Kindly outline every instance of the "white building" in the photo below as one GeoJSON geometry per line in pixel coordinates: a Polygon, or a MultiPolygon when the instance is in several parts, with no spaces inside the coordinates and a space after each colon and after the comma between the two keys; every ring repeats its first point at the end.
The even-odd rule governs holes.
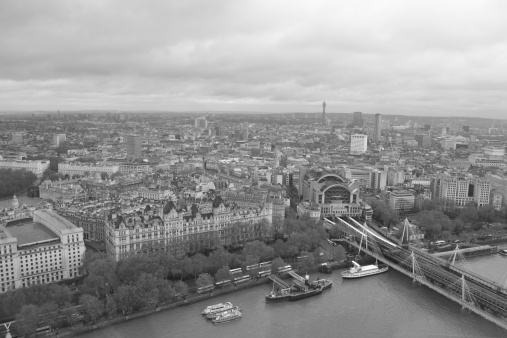
{"type": "Polygon", "coordinates": [[[66,142],[66,134],[55,134],[53,140],[53,144],[58,147],[59,146],[64,142],[66,142]]]}
{"type": "Polygon", "coordinates": [[[75,175],[73,174],[84,175],[87,171],[91,175],[96,173],[100,173],[104,172],[110,175],[120,170],[120,165],[96,165],[73,163],[58,163],[58,172],[64,175],[68,174],[70,176],[75,175]]]}
{"type": "Polygon", "coordinates": [[[196,118],[195,121],[195,127],[197,128],[201,128],[203,129],[207,128],[208,124],[208,120],[207,122],[206,118],[202,117],[203,118],[196,118]]]}
{"type": "Polygon", "coordinates": [[[486,146],[488,147],[483,148],[484,154],[489,156],[502,157],[505,155],[505,149],[501,147],[490,146],[486,146]]]}
{"type": "Polygon", "coordinates": [[[0,292],[37,284],[46,284],[80,276],[85,249],[83,238],[83,229],[76,226],[51,210],[42,209],[33,212],[33,218],[19,219],[0,225],[0,292]]]}
{"type": "Polygon", "coordinates": [[[386,186],[387,182],[387,173],[384,171],[376,170],[372,170],[370,173],[370,187],[371,189],[380,190],[384,190],[386,186]]]}
{"type": "Polygon", "coordinates": [[[121,174],[126,175],[133,173],[149,173],[152,171],[151,166],[147,163],[125,163],[119,165],[119,170],[121,174]]]}
{"type": "Polygon", "coordinates": [[[389,198],[389,203],[391,208],[396,211],[408,211],[412,209],[413,209],[414,205],[415,199],[413,194],[407,191],[394,191],[390,193],[389,198]]]}
{"type": "Polygon", "coordinates": [[[364,154],[367,150],[367,135],[361,134],[353,134],[352,136],[351,134],[350,154],[355,155],[364,154]]]}
{"type": "Polygon", "coordinates": [[[49,168],[50,163],[49,161],[31,160],[27,161],[19,160],[0,160],[0,168],[9,168],[13,170],[17,170],[24,169],[33,172],[37,177],[41,177],[44,171],[49,168]]]}
{"type": "Polygon", "coordinates": [[[141,187],[136,191],[132,192],[133,195],[136,195],[143,198],[154,200],[166,200],[164,201],[171,200],[176,201],[177,199],[176,195],[170,190],[166,189],[167,190],[151,190],[145,187],[141,187]]]}

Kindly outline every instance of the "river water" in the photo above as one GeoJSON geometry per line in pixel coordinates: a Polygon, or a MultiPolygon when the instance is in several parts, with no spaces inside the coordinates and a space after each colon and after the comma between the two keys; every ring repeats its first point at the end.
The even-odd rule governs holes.
{"type": "MultiPolygon", "coordinates": [[[[266,284],[182,307],[157,313],[152,315],[84,334],[80,338],[149,337],[205,337],[210,338],[239,337],[243,338],[258,337],[466,337],[507,337],[507,331],[474,314],[461,310],[460,306],[423,286],[413,285],[411,279],[391,269],[387,273],[356,280],[342,280],[338,270],[325,277],[333,280],[333,287],[321,295],[295,302],[266,303],[263,296],[271,290],[271,285],[266,284]],[[243,318],[226,324],[216,325],[202,317],[201,313],[205,306],[225,301],[229,301],[242,307],[243,318]]],[[[507,258],[499,255],[491,255],[472,259],[468,262],[474,271],[489,271],[489,278],[500,280],[507,267],[507,258]]]]}

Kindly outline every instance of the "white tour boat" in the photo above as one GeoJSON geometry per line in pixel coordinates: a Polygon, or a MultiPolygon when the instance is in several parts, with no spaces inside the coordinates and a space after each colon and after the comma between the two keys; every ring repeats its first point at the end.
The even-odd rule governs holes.
{"type": "Polygon", "coordinates": [[[222,312],[233,308],[233,304],[229,302],[224,302],[226,303],[221,303],[209,306],[207,308],[206,307],[202,313],[204,315],[206,315],[214,313],[222,312]]]}
{"type": "Polygon", "coordinates": [[[233,309],[223,312],[216,317],[217,318],[212,319],[213,324],[218,324],[228,322],[242,317],[242,313],[238,310],[236,309],[233,309]]]}
{"type": "Polygon", "coordinates": [[[358,262],[352,261],[353,267],[351,267],[348,271],[344,271],[340,274],[342,274],[342,278],[352,279],[353,278],[359,278],[377,274],[385,272],[389,269],[387,265],[379,267],[378,265],[368,265],[362,266],[357,263],[358,262]]]}

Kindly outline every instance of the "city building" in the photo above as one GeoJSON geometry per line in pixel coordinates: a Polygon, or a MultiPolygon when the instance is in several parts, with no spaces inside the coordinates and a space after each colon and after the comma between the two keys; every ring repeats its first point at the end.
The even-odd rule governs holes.
{"type": "Polygon", "coordinates": [[[374,138],[374,142],[377,143],[381,142],[381,137],[382,123],[381,114],[376,114],[375,117],[375,121],[374,138]]]}
{"type": "Polygon", "coordinates": [[[353,126],[358,127],[363,127],[363,122],[362,113],[360,112],[354,112],[353,119],[353,126]]]}
{"type": "Polygon", "coordinates": [[[22,144],[23,142],[23,134],[19,133],[13,133],[11,136],[11,140],[13,144],[22,144]]]}
{"type": "Polygon", "coordinates": [[[53,145],[57,147],[61,145],[62,143],[66,142],[66,134],[55,134],[53,138],[53,145]]]}
{"type": "Polygon", "coordinates": [[[141,156],[141,145],[142,141],[140,136],[136,135],[130,135],[128,136],[127,137],[127,156],[131,157],[132,158],[140,158],[141,156]]]}
{"type": "Polygon", "coordinates": [[[307,171],[304,176],[304,180],[302,186],[303,201],[307,201],[320,206],[322,217],[333,216],[337,217],[344,216],[358,216],[362,214],[362,207],[360,203],[359,190],[359,183],[350,181],[334,173],[323,170],[318,171],[307,171]]]}
{"type": "Polygon", "coordinates": [[[322,122],[321,120],[322,126],[326,126],[327,125],[326,110],[325,112],[326,107],[326,103],[324,100],[322,104],[323,109],[322,116],[322,122]]]}
{"type": "Polygon", "coordinates": [[[202,118],[196,118],[194,122],[194,126],[197,128],[203,129],[207,128],[208,124],[208,122],[205,117],[200,117],[202,118]]]}
{"type": "Polygon", "coordinates": [[[86,176],[87,175],[91,176],[97,173],[102,174],[100,173],[105,173],[109,175],[109,176],[114,173],[119,171],[119,165],[114,165],[92,164],[70,163],[58,163],[58,172],[64,175],[68,175],[71,179],[74,174],[82,176],[86,176]]]}
{"type": "Polygon", "coordinates": [[[19,170],[23,169],[29,171],[33,173],[38,177],[42,177],[45,170],[49,168],[50,162],[42,160],[0,160],[0,168],[5,168],[15,170],[19,170]]]}
{"type": "Polygon", "coordinates": [[[139,173],[143,173],[148,174],[152,172],[152,169],[149,163],[139,162],[140,163],[134,162],[130,162],[128,163],[123,163],[119,165],[119,170],[122,175],[126,175],[139,173]]]}
{"type": "Polygon", "coordinates": [[[389,195],[389,204],[392,209],[396,211],[408,211],[414,209],[415,196],[410,192],[406,191],[402,191],[394,190],[389,195]]]}
{"type": "Polygon", "coordinates": [[[350,153],[352,155],[359,155],[365,153],[367,150],[367,135],[361,134],[353,134],[352,136],[351,134],[350,153]]]}
{"type": "Polygon", "coordinates": [[[415,136],[415,139],[420,147],[427,148],[430,146],[430,136],[425,134],[419,134],[415,136]]]}
{"type": "Polygon", "coordinates": [[[491,190],[493,190],[497,193],[501,194],[502,196],[502,202],[507,200],[507,177],[496,175],[490,173],[486,175],[486,179],[490,182],[491,186],[491,190]]]}
{"type": "Polygon", "coordinates": [[[321,215],[321,209],[320,205],[308,202],[309,201],[303,201],[297,205],[297,213],[300,217],[305,214],[306,214],[311,218],[316,219],[320,219],[321,215]]]}
{"type": "Polygon", "coordinates": [[[83,230],[51,210],[41,209],[33,212],[33,217],[14,220],[0,225],[0,265],[2,272],[0,279],[0,291],[5,292],[10,290],[37,284],[45,284],[78,277],[82,274],[81,267],[85,249],[83,238],[83,230]]]}
{"type": "Polygon", "coordinates": [[[480,207],[489,204],[491,185],[490,181],[485,178],[481,178],[466,176],[457,176],[441,175],[443,174],[437,176],[437,178],[433,179],[431,184],[432,196],[435,198],[445,199],[451,201],[458,206],[463,206],[471,202],[475,202],[480,207]]]}
{"type": "Polygon", "coordinates": [[[490,193],[490,203],[496,210],[500,210],[502,207],[503,200],[503,196],[502,193],[493,189],[492,189],[490,193]]]}
{"type": "Polygon", "coordinates": [[[112,220],[107,222],[106,229],[106,243],[107,251],[114,259],[119,260],[133,254],[146,254],[152,252],[171,252],[178,255],[221,246],[236,245],[246,241],[265,237],[269,231],[272,214],[271,204],[267,203],[256,208],[243,208],[233,203],[229,204],[218,195],[214,200],[198,205],[194,204],[188,207],[178,207],[172,200],[161,206],[153,206],[148,210],[144,206],[129,215],[113,214],[112,220]]]}
{"type": "Polygon", "coordinates": [[[387,173],[384,171],[374,169],[369,172],[370,176],[370,183],[369,187],[372,189],[377,190],[384,190],[387,184],[387,173]]]}
{"type": "Polygon", "coordinates": [[[85,192],[77,180],[64,180],[56,181],[52,182],[51,180],[47,179],[41,183],[39,187],[39,197],[45,200],[57,201],[62,200],[77,200],[85,198],[85,192]]]}

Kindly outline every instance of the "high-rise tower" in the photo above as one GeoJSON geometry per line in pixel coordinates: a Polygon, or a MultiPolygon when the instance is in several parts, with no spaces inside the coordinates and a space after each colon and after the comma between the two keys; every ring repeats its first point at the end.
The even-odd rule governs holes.
{"type": "Polygon", "coordinates": [[[354,112],[353,123],[354,126],[357,127],[363,127],[363,123],[362,114],[361,112],[354,112]]]}
{"type": "Polygon", "coordinates": [[[374,140],[377,144],[378,143],[381,141],[381,133],[382,125],[381,114],[376,114],[375,117],[375,123],[374,140]]]}
{"type": "Polygon", "coordinates": [[[322,125],[325,126],[326,124],[326,114],[325,110],[326,106],[326,102],[324,100],[322,104],[323,109],[322,116],[322,125]]]}
{"type": "Polygon", "coordinates": [[[127,136],[127,155],[132,158],[137,158],[141,157],[141,137],[136,135],[131,135],[127,136]]]}

